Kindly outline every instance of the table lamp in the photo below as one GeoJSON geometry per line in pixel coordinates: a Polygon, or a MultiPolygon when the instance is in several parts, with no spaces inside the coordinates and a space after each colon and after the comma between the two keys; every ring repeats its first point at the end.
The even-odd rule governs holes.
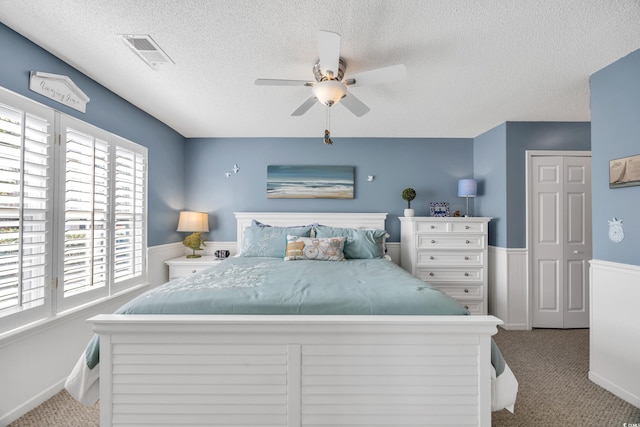
{"type": "Polygon", "coordinates": [[[194,252],[197,250],[203,250],[204,241],[201,237],[201,232],[209,232],[208,223],[208,214],[204,212],[180,211],[179,221],[177,229],[178,232],[190,232],[192,233],[183,240],[183,244],[187,247],[193,249],[193,254],[187,256],[187,258],[198,258],[202,256],[194,252]]]}
{"type": "Polygon", "coordinates": [[[466,197],[466,217],[469,217],[469,197],[476,197],[477,193],[477,181],[474,179],[462,179],[458,181],[458,197],[466,197]]]}

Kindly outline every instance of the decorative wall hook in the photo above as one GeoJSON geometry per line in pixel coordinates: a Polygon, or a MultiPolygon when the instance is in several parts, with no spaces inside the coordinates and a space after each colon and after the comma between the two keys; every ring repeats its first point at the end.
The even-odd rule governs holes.
{"type": "Polygon", "coordinates": [[[375,178],[374,175],[368,175],[367,177],[367,181],[371,182],[374,181],[375,178]]]}

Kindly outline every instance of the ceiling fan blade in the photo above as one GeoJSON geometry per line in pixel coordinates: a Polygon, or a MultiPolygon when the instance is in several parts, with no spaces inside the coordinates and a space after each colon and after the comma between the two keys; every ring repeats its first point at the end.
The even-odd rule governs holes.
{"type": "Polygon", "coordinates": [[[370,111],[370,108],[361,101],[351,93],[347,93],[340,101],[340,104],[342,104],[351,112],[358,117],[360,117],[370,111]]]}
{"type": "Polygon", "coordinates": [[[372,84],[388,83],[402,80],[406,78],[407,71],[405,64],[391,66],[372,70],[354,74],[345,80],[345,84],[353,86],[357,85],[372,84]]]}
{"type": "Polygon", "coordinates": [[[312,86],[313,84],[312,82],[301,80],[297,80],[275,79],[256,79],[255,82],[256,85],[279,86],[312,86]]]}
{"type": "Polygon", "coordinates": [[[334,77],[338,75],[339,65],[340,43],[340,35],[336,33],[325,31],[319,31],[318,36],[318,42],[319,62],[321,70],[325,74],[329,71],[331,71],[334,77]]]}
{"type": "Polygon", "coordinates": [[[300,116],[307,112],[317,101],[317,97],[313,96],[309,98],[294,111],[291,115],[292,116],[300,116]]]}

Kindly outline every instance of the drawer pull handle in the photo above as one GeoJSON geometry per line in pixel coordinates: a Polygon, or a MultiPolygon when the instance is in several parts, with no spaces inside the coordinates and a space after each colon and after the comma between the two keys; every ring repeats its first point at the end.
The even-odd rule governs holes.
{"type": "Polygon", "coordinates": [[[469,293],[469,290],[465,288],[464,291],[465,293],[469,293]]]}
{"type": "Polygon", "coordinates": [[[434,273],[432,272],[429,273],[430,276],[434,276],[434,273]]]}
{"type": "Polygon", "coordinates": [[[466,307],[464,308],[468,310],[469,308],[469,306],[468,305],[463,306],[466,307]]]}
{"type": "Polygon", "coordinates": [[[464,259],[466,260],[469,260],[469,257],[467,256],[466,255],[464,259]]]}
{"type": "Polygon", "coordinates": [[[431,229],[435,229],[435,226],[433,225],[430,226],[431,229]]]}
{"type": "Polygon", "coordinates": [[[197,270],[193,269],[195,270],[192,270],[192,273],[196,273],[197,270]]]}
{"type": "Polygon", "coordinates": [[[431,240],[432,245],[433,244],[436,243],[435,240],[431,240]]]}
{"type": "Polygon", "coordinates": [[[466,272],[463,274],[467,277],[470,275],[468,274],[470,273],[466,272]]]}
{"type": "Polygon", "coordinates": [[[466,240],[466,244],[469,244],[471,242],[468,240],[466,240]]]}
{"type": "Polygon", "coordinates": [[[430,256],[430,260],[434,260],[435,259],[434,256],[430,256]]]}
{"type": "Polygon", "coordinates": [[[470,228],[467,224],[465,227],[465,229],[469,229],[470,228]]]}

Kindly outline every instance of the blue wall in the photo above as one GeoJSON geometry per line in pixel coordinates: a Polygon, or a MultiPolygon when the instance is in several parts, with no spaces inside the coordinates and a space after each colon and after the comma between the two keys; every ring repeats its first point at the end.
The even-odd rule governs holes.
{"type": "Polygon", "coordinates": [[[526,248],[526,150],[565,150],[590,151],[591,145],[590,122],[507,122],[507,156],[506,160],[507,176],[507,248],[526,248]]]}
{"type": "Polygon", "coordinates": [[[482,197],[478,198],[476,215],[489,216],[493,217],[489,230],[489,245],[511,248],[526,248],[526,150],[568,150],[589,151],[591,147],[590,122],[507,122],[481,135],[474,139],[474,160],[475,176],[479,181],[482,197]]]}
{"type": "Polygon", "coordinates": [[[391,241],[399,241],[399,226],[398,216],[402,216],[406,203],[400,196],[405,187],[413,187],[418,195],[411,205],[417,216],[428,216],[428,202],[433,201],[449,201],[452,210],[465,210],[465,200],[457,197],[457,180],[473,177],[473,139],[445,139],[343,138],[333,136],[334,145],[325,145],[320,138],[214,138],[188,139],[186,146],[186,203],[190,209],[206,211],[211,214],[209,239],[221,241],[236,241],[234,211],[360,212],[389,212],[386,225],[391,241]],[[266,174],[268,165],[346,165],[355,167],[355,198],[351,200],[309,199],[266,199],[266,174]],[[236,163],[241,171],[228,178],[224,175],[236,163]],[[368,183],[366,175],[375,175],[375,180],[368,183]]]}
{"type": "Polygon", "coordinates": [[[489,222],[489,245],[503,247],[507,247],[507,190],[506,151],[507,125],[503,124],[482,134],[474,139],[474,177],[478,182],[478,196],[474,203],[476,208],[474,215],[494,218],[489,222]]]}
{"type": "Polygon", "coordinates": [[[0,86],[58,110],[62,112],[144,146],[148,148],[149,163],[148,220],[148,245],[152,246],[181,240],[182,238],[175,230],[179,210],[184,209],[184,138],[167,126],[124,100],[75,69],[2,24],[0,25],[0,86]],[[31,71],[39,71],[69,76],[78,87],[91,98],[86,113],[79,112],[29,90],[29,76],[31,71]]]}
{"type": "Polygon", "coordinates": [[[640,186],[613,189],[609,189],[609,161],[617,158],[640,154],[640,49],[597,72],[591,78],[592,144],[593,232],[593,258],[603,260],[636,265],[640,265],[640,186]],[[608,237],[608,222],[614,217],[624,220],[625,238],[621,243],[612,243],[608,237]]]}

